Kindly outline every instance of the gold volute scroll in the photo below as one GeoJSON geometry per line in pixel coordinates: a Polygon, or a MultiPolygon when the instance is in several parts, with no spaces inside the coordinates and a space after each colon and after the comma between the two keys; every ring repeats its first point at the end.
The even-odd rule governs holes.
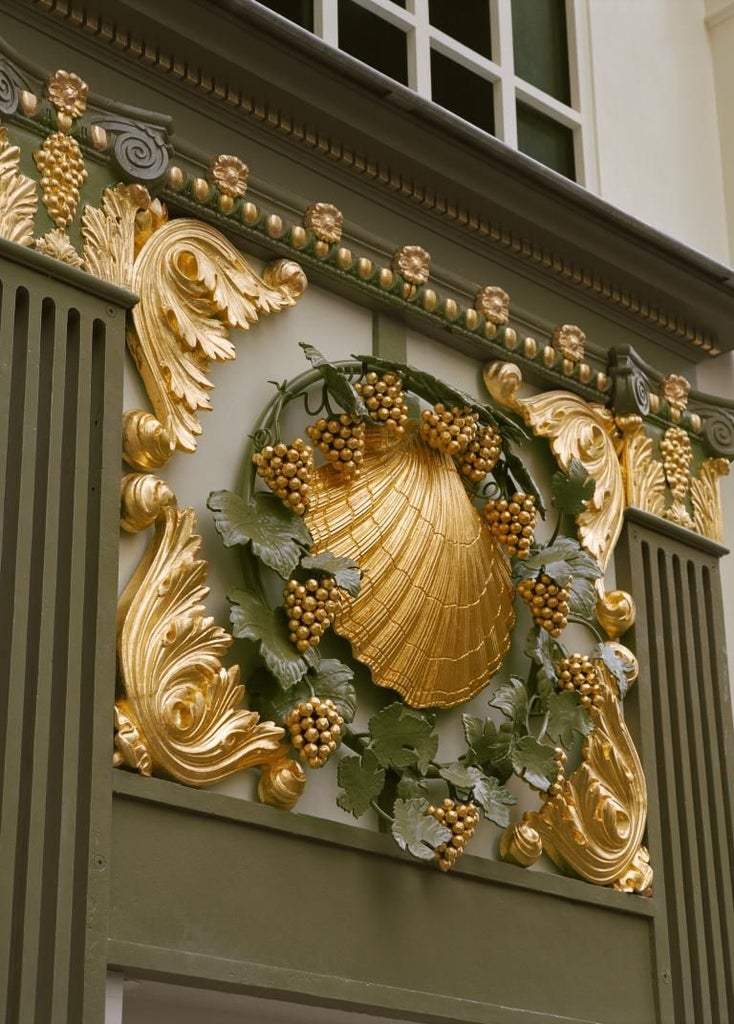
{"type": "Polygon", "coordinates": [[[124,695],[115,704],[115,764],[124,764],[145,774],[161,774],[194,787],[215,783],[242,769],[263,764],[280,754],[283,729],[270,722],[260,722],[258,714],[238,707],[244,695],[237,666],[225,668],[220,661],[233,639],[204,614],[207,562],[197,557],[201,541],[195,533],[195,510],[165,504],[156,522],[152,542],[121,598],[118,610],[118,663],[124,695]]]}
{"type": "Polygon", "coordinates": [[[554,391],[524,399],[518,397],[517,392],[522,380],[519,369],[511,363],[492,363],[485,370],[484,379],[489,392],[496,401],[520,413],[536,435],[548,438],[557,461],[563,470],[568,469],[572,459],[577,459],[595,482],[595,491],[586,508],[576,518],[581,543],[597,560],[602,570],[606,569],[622,528],[624,507],[624,487],[615,445],[615,423],[609,411],[601,405],[589,403],[570,392],[554,391]]]}
{"type": "Polygon", "coordinates": [[[134,262],[130,285],[141,301],[132,311],[134,328],[127,338],[156,415],[178,448],[193,452],[201,430],[197,410],[211,408],[208,393],[212,387],[207,374],[210,361],[233,359],[236,351],[228,335],[232,327],[248,328],[260,315],[294,305],[307,286],[305,276],[297,264],[281,260],[261,278],[223,235],[205,223],[192,220],[178,220],[165,223],[152,233],[134,262]]]}
{"type": "Polygon", "coordinates": [[[509,648],[514,618],[514,594],[505,557],[469,498],[453,459],[423,444],[415,431],[396,443],[386,441],[384,431],[373,427],[365,430],[365,449],[359,477],[345,485],[329,464],[317,469],[310,479],[311,504],[304,519],[314,538],[314,551],[327,549],[334,554],[355,557],[363,576],[360,595],[337,610],[333,628],[351,642],[356,657],[370,666],[374,683],[396,690],[411,707],[450,707],[472,698],[497,670],[509,648]]]}
{"type": "MultiPolygon", "coordinates": [[[[614,677],[602,660],[596,660],[595,668],[602,685],[603,702],[590,710],[595,727],[584,742],[581,764],[564,783],[559,794],[548,799],[540,811],[527,812],[520,823],[506,830],[501,846],[501,855],[507,860],[527,867],[539,856],[542,848],[559,868],[570,871],[592,883],[644,894],[651,892],[653,874],[647,850],[642,844],[647,814],[647,793],[643,769],[622,716],[614,677]]],[[[633,654],[614,643],[613,648],[630,664],[628,683],[636,679],[637,667],[633,654]]]]}

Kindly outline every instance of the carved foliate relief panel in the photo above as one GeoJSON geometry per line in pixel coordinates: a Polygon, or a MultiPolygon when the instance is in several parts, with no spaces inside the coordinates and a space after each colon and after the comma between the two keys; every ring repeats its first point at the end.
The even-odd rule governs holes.
{"type": "MultiPolygon", "coordinates": [[[[643,840],[647,801],[644,774],[620,711],[620,700],[636,673],[633,655],[616,641],[635,619],[633,601],[623,592],[606,593],[602,579],[620,532],[624,507],[634,502],[701,531],[720,530],[717,479],[729,466],[722,457],[704,460],[692,482],[686,382],[668,378],[658,399],[669,419],[657,450],[638,412],[618,413],[562,387],[522,400],[520,370],[504,362],[486,368],[489,403],[463,394],[420,370],[368,356],[332,366],[309,344],[302,347],[313,369],[278,388],[251,436],[252,469],[242,493],[214,492],[208,503],[225,544],[243,547],[245,583],[231,594],[233,634],[256,645],[264,668],[245,708],[237,668],[221,664],[233,638],[204,614],[206,571],[192,509],[179,509],[173,491],[155,474],[176,451],[194,452],[201,429],[198,412],[210,408],[208,365],[236,356],[229,331],[296,304],[307,283],[298,262],[280,259],[258,276],[235,246],[201,218],[169,219],[167,207],[144,187],[166,173],[168,152],[154,126],[132,126],[152,140],[152,164],[80,211],[87,145],[121,155],[131,127],[112,115],[88,120],[86,86],[74,75],[59,71],[47,84],[56,129],[35,153],[42,187],[20,174],[17,148],[0,139],[0,232],[138,294],[127,341],[153,409],[126,411],[123,432],[122,528],[134,532],[153,527],[151,544],[120,601],[118,642],[121,694],[116,706],[116,764],[202,786],[257,765],[260,799],[280,808],[294,807],[310,771],[338,756],[339,805],[357,818],[371,810],[388,821],[396,843],[417,857],[451,869],[484,818],[505,829],[500,854],[527,865],[545,850],[559,866],[595,883],[647,893],[653,878],[643,840]],[[547,440],[558,466],[551,493],[557,528],[548,544],[537,543],[534,530],[545,500],[517,452],[531,437],[547,440]],[[440,761],[436,716],[490,686],[490,715],[464,715],[465,751],[453,762],[440,761]],[[356,660],[372,682],[399,695],[357,729],[356,660]],[[502,672],[521,617],[529,621],[527,679],[502,672]],[[541,794],[542,807],[511,825],[511,775],[541,794]],[[562,636],[569,618],[586,623],[597,640],[599,624],[607,638],[584,652],[566,651],[562,636]],[[303,437],[283,438],[280,413],[290,403],[303,408],[303,437]],[[39,199],[56,227],[34,241],[34,221],[39,199]],[[353,656],[330,656],[329,635],[348,639],[353,656]],[[83,246],[77,252],[67,233],[73,219],[80,219],[83,246]],[[585,737],[578,765],[567,757],[578,736],[585,737]],[[273,604],[274,579],[283,596],[273,604]]],[[[219,155],[200,179],[168,167],[166,187],[190,205],[207,205],[322,265],[486,341],[603,398],[610,380],[585,362],[585,333],[573,324],[560,325],[543,345],[509,327],[509,295],[495,284],[482,287],[470,309],[430,288],[430,255],[418,245],[401,245],[381,268],[342,245],[342,215],[331,203],[312,203],[295,226],[245,200],[248,169],[238,157],[219,155]]],[[[41,102],[25,91],[18,99],[30,117],[41,102]]]]}

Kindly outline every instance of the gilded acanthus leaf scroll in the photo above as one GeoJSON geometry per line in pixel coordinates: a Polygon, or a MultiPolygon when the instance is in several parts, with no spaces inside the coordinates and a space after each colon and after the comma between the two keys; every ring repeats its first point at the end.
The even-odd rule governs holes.
{"type": "MultiPolygon", "coordinates": [[[[82,215],[83,252],[86,269],[96,276],[125,288],[133,290],[133,269],[136,252],[136,237],[139,233],[138,217],[141,212],[150,210],[151,200],[146,188],[138,185],[120,185],[104,190],[100,207],[86,206],[82,215]]],[[[147,214],[145,223],[149,222],[151,214],[147,214]]],[[[164,210],[161,204],[157,203],[158,210],[164,210]]]]}
{"type": "Polygon", "coordinates": [[[280,260],[260,278],[221,233],[203,222],[178,219],[164,224],[150,236],[133,265],[130,287],[141,299],[133,311],[133,329],[127,338],[157,416],[179,449],[190,452],[196,449],[196,437],[202,432],[197,410],[210,408],[208,368],[211,361],[233,359],[236,351],[228,335],[232,327],[248,328],[259,316],[294,304],[306,288],[305,276],[295,264],[280,260]]]}
{"type": "Polygon", "coordinates": [[[695,527],[697,531],[719,543],[723,543],[724,537],[723,513],[719,483],[721,478],[729,474],[730,468],[728,461],[722,458],[710,458],[703,461],[697,477],[693,477],[690,482],[690,489],[695,527]]]}
{"type": "Polygon", "coordinates": [[[38,203],[37,184],[32,180],[19,172],[20,152],[19,148],[10,144],[5,127],[0,126],[0,236],[18,244],[28,246],[32,245],[33,239],[34,221],[38,203]]]}
{"type": "Polygon", "coordinates": [[[597,560],[602,571],[606,568],[621,531],[625,504],[623,481],[615,445],[615,423],[609,411],[601,405],[592,404],[569,392],[554,391],[522,399],[516,395],[522,379],[519,369],[511,363],[492,363],[485,371],[485,382],[490,393],[495,400],[520,413],[536,435],[548,438],[553,452],[561,468],[568,471],[572,460],[577,459],[595,483],[595,490],[585,509],[576,518],[581,543],[597,560]]]}
{"type": "Polygon", "coordinates": [[[257,713],[239,708],[244,694],[237,665],[226,669],[220,661],[233,639],[205,614],[207,563],[197,556],[201,541],[195,533],[195,514],[192,508],[181,509],[166,503],[157,517],[153,541],[120,599],[118,615],[118,662],[125,695],[116,702],[115,761],[147,774],[159,773],[192,786],[210,785],[240,770],[265,763],[279,753],[284,730],[271,722],[260,722],[257,713]]]}
{"type": "MultiPolygon", "coordinates": [[[[601,682],[603,701],[591,711],[594,728],[584,742],[581,764],[562,785],[561,792],[547,800],[541,810],[526,812],[521,822],[510,827],[503,836],[500,852],[505,859],[527,867],[545,851],[559,868],[571,871],[592,883],[640,893],[648,893],[653,882],[647,849],[642,845],[647,815],[647,793],[642,765],[623,719],[614,676],[600,658],[594,666],[601,682]]],[[[613,645],[633,667],[628,676],[629,683],[636,677],[636,663],[630,652],[613,645]]]]}

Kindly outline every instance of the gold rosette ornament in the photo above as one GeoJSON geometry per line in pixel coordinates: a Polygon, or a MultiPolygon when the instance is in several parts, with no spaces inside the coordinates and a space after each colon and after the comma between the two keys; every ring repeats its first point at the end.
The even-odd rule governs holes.
{"type": "Polygon", "coordinates": [[[332,204],[321,202],[310,204],[304,215],[304,226],[314,234],[318,240],[327,243],[335,243],[341,240],[342,234],[343,216],[340,210],[332,204]]]}
{"type": "Polygon", "coordinates": [[[77,118],[86,111],[87,103],[88,86],[77,74],[58,69],[49,79],[47,85],[47,94],[49,99],[59,113],[64,114],[71,118],[77,118]]]}
{"type": "Polygon", "coordinates": [[[233,199],[240,197],[245,194],[247,187],[249,170],[246,164],[237,157],[232,155],[222,154],[213,159],[209,168],[209,178],[223,194],[233,199]]]}
{"type": "Polygon", "coordinates": [[[500,326],[506,324],[509,319],[509,306],[510,298],[507,292],[500,287],[490,285],[480,289],[475,298],[475,309],[491,323],[500,326]]]}

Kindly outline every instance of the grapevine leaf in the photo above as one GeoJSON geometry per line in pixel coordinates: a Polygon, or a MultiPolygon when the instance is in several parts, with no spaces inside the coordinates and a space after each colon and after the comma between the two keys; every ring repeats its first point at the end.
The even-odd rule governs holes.
{"type": "Polygon", "coordinates": [[[425,781],[419,777],[409,772],[405,772],[400,778],[397,785],[396,792],[397,797],[402,799],[423,798],[427,795],[427,787],[425,781]]]}
{"type": "Polygon", "coordinates": [[[356,355],[352,357],[373,369],[385,372],[395,372],[403,378],[406,388],[417,394],[426,401],[435,404],[440,402],[452,406],[468,406],[478,413],[480,422],[498,426],[506,438],[520,442],[529,438],[522,426],[499,409],[478,404],[474,398],[426,372],[405,364],[382,359],[372,355],[356,355]]]}
{"type": "Polygon", "coordinates": [[[515,740],[513,726],[509,723],[505,723],[498,729],[493,721],[488,718],[483,719],[469,715],[464,715],[463,719],[465,735],[469,746],[468,762],[490,768],[497,772],[501,778],[507,778],[514,772],[510,754],[515,740]]]}
{"type": "Polygon", "coordinates": [[[625,659],[621,658],[611,646],[607,644],[599,644],[593,651],[591,656],[592,660],[601,660],[612,674],[617,684],[620,700],[625,698],[628,687],[628,682],[627,671],[629,668],[629,664],[625,659]]]}
{"type": "Polygon", "coordinates": [[[323,659],[313,673],[309,673],[307,680],[313,693],[323,700],[330,699],[346,722],[351,722],[356,711],[357,701],[356,691],[353,684],[354,672],[348,665],[336,659],[323,659]]]}
{"type": "Polygon", "coordinates": [[[547,734],[551,740],[568,748],[573,740],[574,732],[579,733],[582,737],[587,735],[593,730],[593,724],[589,715],[585,708],[580,704],[576,692],[563,692],[550,693],[547,703],[547,734]]]}
{"type": "Polygon", "coordinates": [[[514,771],[532,786],[541,791],[547,790],[557,773],[557,765],[555,761],[553,748],[541,743],[532,736],[526,735],[515,743],[511,752],[511,758],[514,771]]]}
{"type": "Polygon", "coordinates": [[[578,515],[586,509],[595,492],[596,482],[587,472],[582,463],[577,458],[572,458],[566,473],[560,470],[553,474],[551,484],[553,505],[560,511],[573,515],[578,515]]]}
{"type": "Polygon", "coordinates": [[[524,652],[529,657],[534,661],[543,675],[545,681],[550,681],[555,686],[557,682],[557,665],[566,655],[565,649],[557,640],[550,636],[548,631],[539,626],[534,626],[529,633],[524,652]]]}
{"type": "Polygon", "coordinates": [[[462,720],[466,742],[469,748],[470,761],[475,764],[481,764],[489,759],[495,744],[497,730],[494,722],[490,719],[467,714],[463,714],[462,720]]]}
{"type": "Polygon", "coordinates": [[[359,419],[367,419],[370,415],[361,397],[347,376],[335,366],[326,360],[322,353],[309,344],[301,341],[300,345],[306,357],[312,365],[321,375],[329,391],[345,412],[359,419]]]}
{"type": "Polygon", "coordinates": [[[309,667],[315,667],[320,661],[318,653],[311,647],[301,655],[289,640],[289,631],[281,610],[272,610],[251,593],[238,589],[228,595],[231,605],[230,617],[233,624],[233,635],[238,638],[251,640],[259,644],[260,653],[269,671],[277,678],[284,689],[292,688],[305,674],[309,667]]]}
{"type": "Polygon", "coordinates": [[[594,580],[602,575],[601,569],[595,559],[582,548],[578,541],[570,537],[562,536],[546,547],[535,548],[529,556],[514,567],[515,575],[519,578],[536,577],[541,568],[560,585],[565,586],[572,577],[594,580]]]}
{"type": "Polygon", "coordinates": [[[512,480],[516,490],[532,495],[535,499],[536,508],[543,519],[546,511],[541,494],[531,475],[520,458],[505,446],[504,457],[507,471],[512,480]]]}
{"type": "Polygon", "coordinates": [[[303,569],[314,571],[334,578],[337,586],[346,591],[351,597],[356,598],[360,588],[360,573],[357,564],[353,559],[333,555],[326,551],[315,555],[308,555],[302,559],[300,564],[303,569]]]}
{"type": "Polygon", "coordinates": [[[441,777],[459,790],[470,791],[475,784],[483,777],[480,769],[472,765],[468,765],[459,761],[442,766],[439,770],[441,777]]]}
{"type": "Polygon", "coordinates": [[[233,492],[222,490],[210,493],[207,504],[214,515],[215,526],[226,546],[251,544],[253,553],[265,564],[276,571],[283,578],[289,578],[304,551],[313,541],[301,517],[286,508],[280,500],[271,494],[259,493],[249,503],[233,492]]]}
{"type": "Polygon", "coordinates": [[[513,676],[507,684],[501,685],[489,702],[490,706],[498,709],[516,726],[526,723],[528,711],[528,694],[524,683],[518,678],[513,676]]]}
{"type": "Polygon", "coordinates": [[[510,818],[509,807],[517,803],[516,798],[495,778],[483,776],[474,785],[472,794],[474,801],[480,805],[487,819],[504,828],[510,824],[510,818]]]}
{"type": "Polygon", "coordinates": [[[428,800],[415,798],[406,800],[396,799],[394,806],[394,819],[391,832],[400,848],[409,852],[418,859],[431,860],[438,845],[449,842],[452,832],[427,813],[428,800]]]}
{"type": "Polygon", "coordinates": [[[362,816],[379,796],[384,786],[385,773],[372,752],[368,749],[360,756],[352,756],[341,758],[337,770],[337,780],[343,791],[337,795],[337,804],[343,809],[353,814],[355,818],[362,816]]]}
{"type": "Polygon", "coordinates": [[[426,774],[430,761],[434,756],[438,748],[438,738],[433,729],[433,723],[419,712],[396,702],[386,708],[370,719],[369,726],[372,747],[378,760],[382,766],[398,769],[415,766],[422,776],[426,774]]]}
{"type": "Polygon", "coordinates": [[[571,582],[569,604],[570,612],[586,620],[594,621],[597,597],[597,593],[593,584],[589,579],[576,575],[571,582]]]}
{"type": "Polygon", "coordinates": [[[506,778],[512,774],[512,764],[510,760],[510,750],[514,739],[512,726],[508,723],[498,729],[490,718],[478,718],[474,715],[463,715],[464,731],[469,747],[469,753],[467,760],[469,764],[490,766],[506,778]]]}
{"type": "Polygon", "coordinates": [[[292,690],[283,691],[274,677],[265,667],[257,668],[248,680],[247,687],[248,706],[259,713],[261,720],[271,720],[281,724],[287,713],[293,705],[294,701],[292,695],[301,689],[303,682],[298,683],[292,690]]]}

